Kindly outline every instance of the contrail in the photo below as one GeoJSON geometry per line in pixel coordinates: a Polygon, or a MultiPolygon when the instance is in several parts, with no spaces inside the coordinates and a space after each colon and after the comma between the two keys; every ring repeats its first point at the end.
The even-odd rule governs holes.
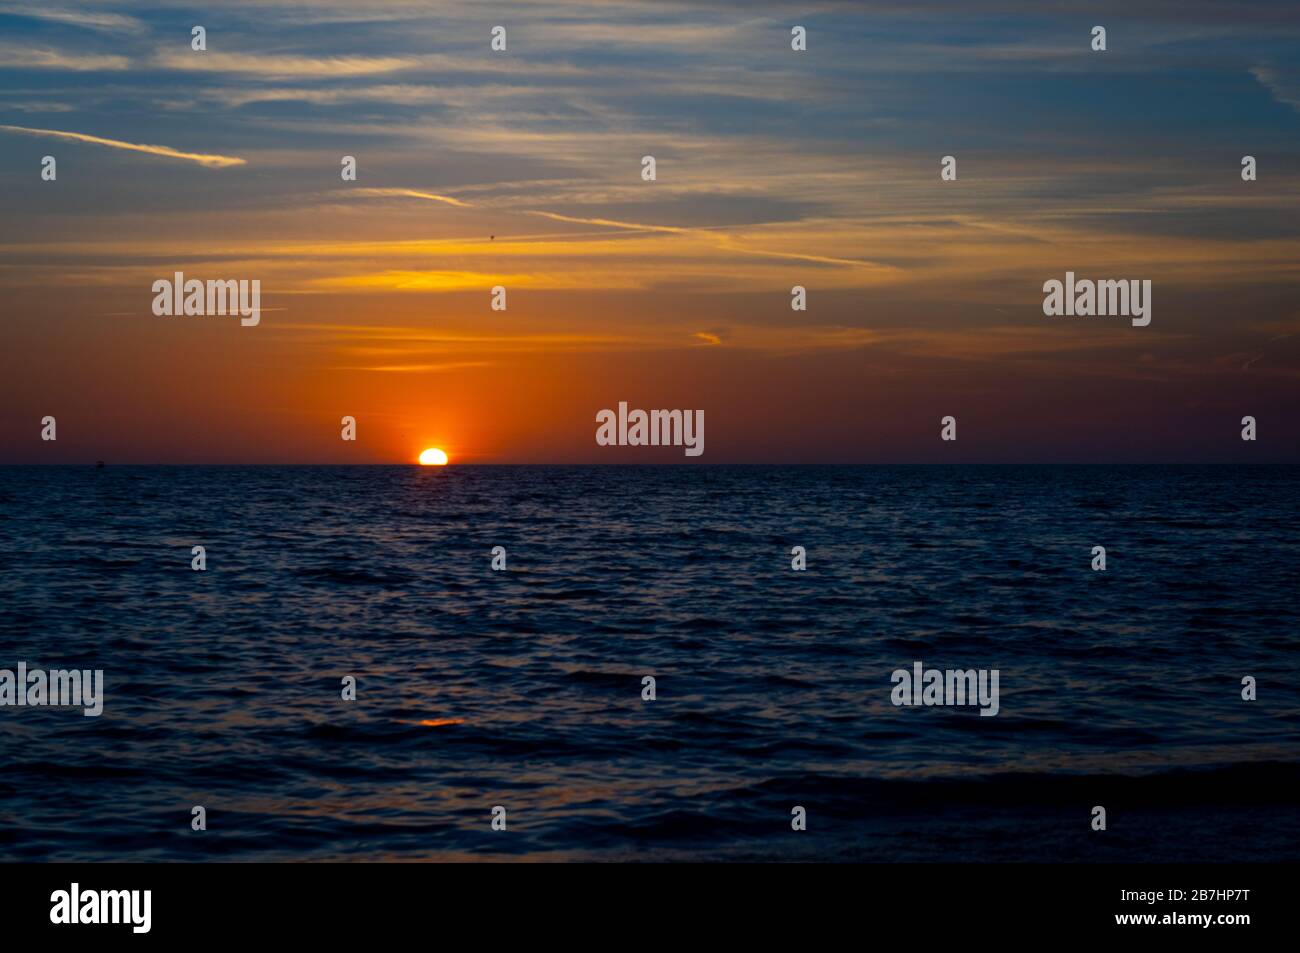
{"type": "Polygon", "coordinates": [[[360,188],[348,190],[343,194],[364,196],[383,197],[387,196],[416,198],[448,204],[456,207],[469,208],[475,207],[473,205],[452,197],[405,188],[360,188]]]}
{"type": "Polygon", "coordinates": [[[164,146],[131,143],[78,133],[4,125],[0,125],[1,130],[89,143],[165,157],[193,161],[209,168],[220,168],[246,164],[246,160],[242,158],[190,153],[184,152],[164,146]]]}
{"type": "MultiPolygon", "coordinates": [[[[720,250],[746,255],[854,267],[864,266],[879,268],[878,264],[871,261],[747,248],[736,241],[732,236],[717,231],[724,226],[705,226],[691,227],[656,225],[601,218],[575,217],[543,210],[523,209],[516,213],[542,217],[559,222],[590,225],[630,231],[678,235],[696,236],[711,240],[720,250]]],[[[444,203],[463,208],[477,208],[474,204],[447,196],[403,188],[366,188],[348,190],[343,193],[358,196],[385,196],[417,198],[444,203]]]]}

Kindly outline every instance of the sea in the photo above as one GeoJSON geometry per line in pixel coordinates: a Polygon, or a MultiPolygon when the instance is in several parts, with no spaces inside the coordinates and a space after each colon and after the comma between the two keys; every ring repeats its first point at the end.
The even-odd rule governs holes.
{"type": "Polygon", "coordinates": [[[0,668],[103,670],[103,714],[90,718],[74,707],[0,706],[0,861],[435,861],[439,860],[1145,862],[1294,860],[1300,837],[1300,540],[1300,469],[1293,466],[120,466],[0,467],[0,668]],[[998,671],[998,714],[970,705],[894,705],[895,671],[925,668],[998,671]]]}

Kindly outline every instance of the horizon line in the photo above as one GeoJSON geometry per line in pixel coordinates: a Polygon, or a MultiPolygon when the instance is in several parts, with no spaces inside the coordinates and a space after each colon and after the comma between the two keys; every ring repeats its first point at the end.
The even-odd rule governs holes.
{"type": "Polygon", "coordinates": [[[748,462],[688,463],[684,462],[608,463],[519,462],[463,463],[429,466],[417,463],[391,462],[342,463],[322,462],[277,463],[273,462],[248,463],[176,462],[123,463],[111,464],[101,461],[71,463],[0,462],[0,468],[35,467],[56,467],[102,469],[140,467],[372,467],[425,469],[439,471],[462,468],[499,467],[663,467],[684,468],[748,467],[967,467],[1022,466],[1057,467],[1068,466],[1091,467],[1208,466],[1300,466],[1300,462],[1283,460],[1258,461],[1120,461],[1060,462],[1046,461],[876,462],[812,461],[802,462],[748,462]]]}

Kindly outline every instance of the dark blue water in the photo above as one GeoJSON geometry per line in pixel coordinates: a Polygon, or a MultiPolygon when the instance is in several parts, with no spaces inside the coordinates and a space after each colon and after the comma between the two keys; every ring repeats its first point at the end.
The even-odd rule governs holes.
{"type": "Polygon", "coordinates": [[[1300,715],[1298,472],[1295,467],[860,467],[112,468],[0,468],[0,667],[103,668],[107,700],[99,719],[65,708],[0,708],[0,859],[15,860],[582,858],[606,859],[1293,860],[1299,839],[1300,715]],[[1001,712],[982,718],[975,707],[893,707],[890,673],[918,661],[939,668],[998,668],[1001,712]],[[793,545],[807,547],[808,571],[791,571],[793,545]],[[208,830],[191,831],[191,806],[207,808],[208,830]],[[1092,546],[1107,547],[1107,571],[1090,570],[1092,546]],[[1090,830],[1092,806],[1107,808],[1108,830],[1090,830]],[[190,570],[194,544],[207,547],[207,571],[190,570]],[[491,548],[506,547],[508,571],[491,571],[491,548]],[[1258,679],[1258,701],[1241,700],[1244,675],[1258,679]],[[807,831],[790,830],[793,806],[807,808],[807,831]],[[345,675],[357,677],[357,701],[339,697],[345,675]],[[494,805],[506,807],[507,831],[490,829],[494,805]],[[657,678],[657,699],[642,701],[642,676],[657,678]]]}

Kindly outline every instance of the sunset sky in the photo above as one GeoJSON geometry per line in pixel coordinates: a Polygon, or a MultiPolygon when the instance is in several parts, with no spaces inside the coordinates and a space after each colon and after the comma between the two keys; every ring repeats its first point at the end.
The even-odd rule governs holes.
{"type": "Polygon", "coordinates": [[[1300,450],[1300,5],[1279,3],[996,3],[936,3],[392,2],[0,2],[0,356],[0,463],[410,463],[423,447],[444,447],[454,463],[999,462],[1299,462],[1300,450]],[[691,459],[678,449],[597,447],[595,414],[618,405],[705,410],[706,453],[691,459]],[[1044,317],[1042,283],[1071,270],[1080,277],[1152,280],[1152,324],[1136,329],[1124,318],[1044,317]],[[196,279],[260,279],[263,315],[256,328],[229,317],[155,317],[151,284],[177,271],[196,279]],[[958,442],[939,441],[940,417],[958,417],[958,442]],[[1240,441],[1241,416],[1259,419],[1259,441],[1240,441]],[[339,440],[341,416],[358,418],[358,442],[339,440]],[[790,310],[791,285],[808,288],[808,311],[790,310]],[[942,156],[957,157],[958,181],[939,181],[942,156]],[[808,52],[789,49],[794,24],[808,28],[808,52]],[[1242,182],[1241,156],[1256,156],[1259,181],[1242,182]],[[58,418],[58,441],[40,441],[43,416],[58,418]],[[1107,52],[1089,49],[1093,25],[1107,27],[1107,52]],[[641,156],[656,156],[657,182],[641,181],[641,156]],[[507,52],[488,48],[494,25],[507,27],[507,52]],[[508,311],[490,309],[492,286],[507,287],[508,311]],[[207,52],[190,50],[193,25],[207,28],[207,52]],[[41,181],[42,156],[57,157],[57,181],[41,181]],[[342,156],[357,157],[357,181],[341,181],[342,156]]]}

